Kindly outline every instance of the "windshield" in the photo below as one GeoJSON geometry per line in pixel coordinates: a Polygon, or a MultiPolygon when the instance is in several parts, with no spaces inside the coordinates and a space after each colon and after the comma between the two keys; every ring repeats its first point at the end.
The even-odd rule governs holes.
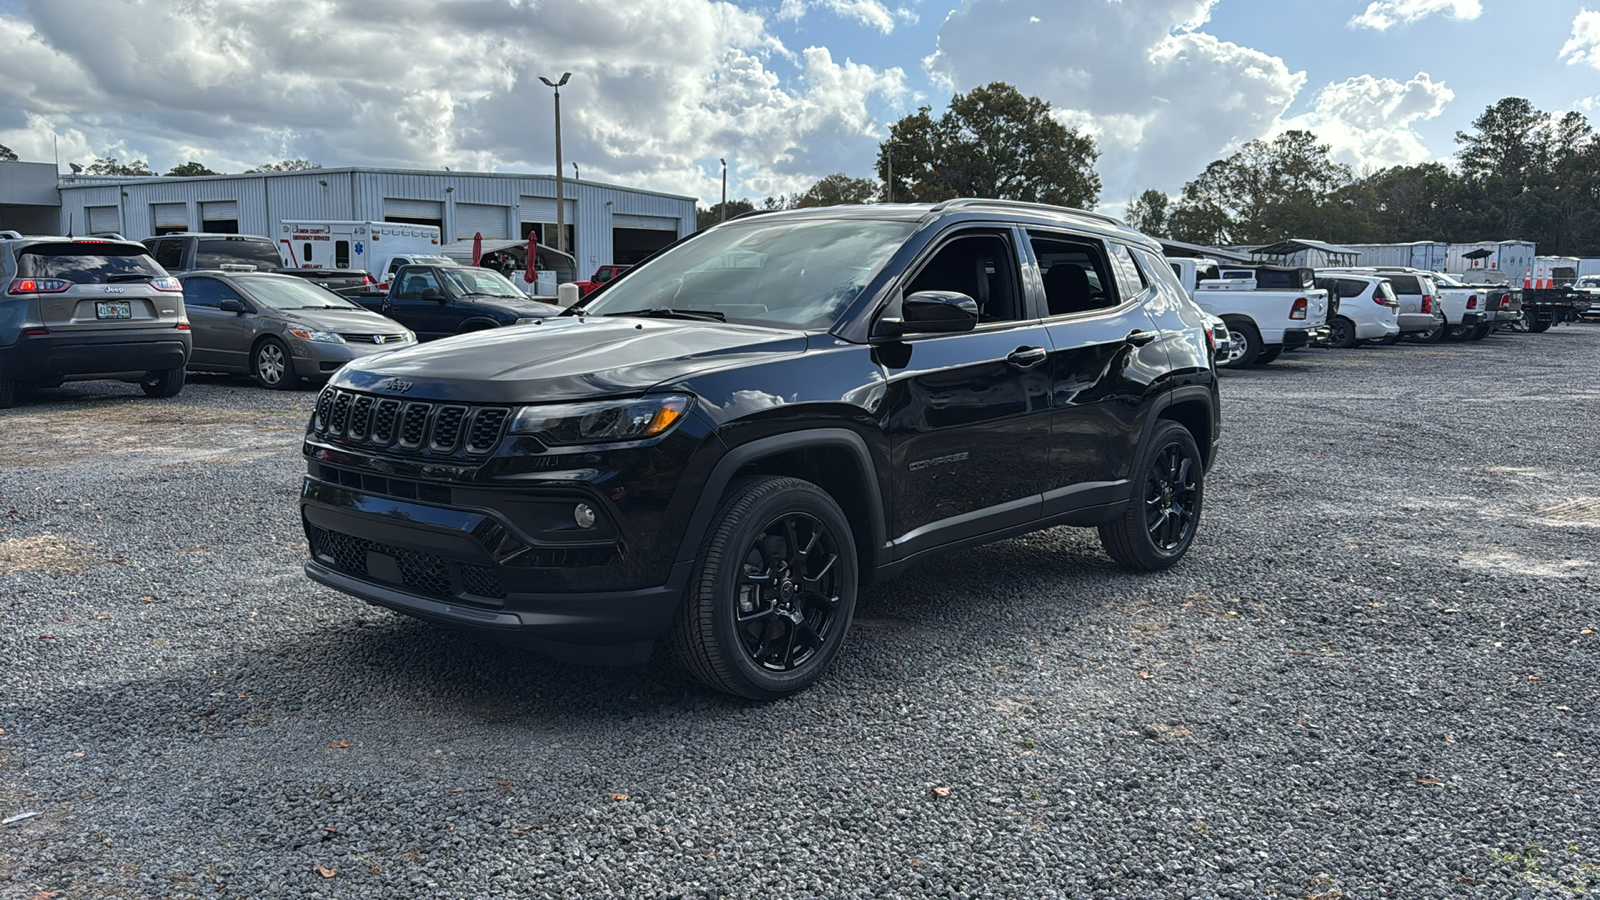
{"type": "Polygon", "coordinates": [[[281,310],[311,308],[359,309],[361,307],[332,292],[301,279],[288,276],[268,277],[236,276],[237,283],[248,291],[251,298],[269,307],[281,310]]]}
{"type": "Polygon", "coordinates": [[[1432,276],[1437,285],[1441,287],[1467,287],[1468,285],[1452,276],[1444,273],[1437,273],[1432,276]]]}
{"type": "Polygon", "coordinates": [[[663,253],[627,278],[617,280],[582,309],[586,314],[614,315],[663,310],[685,310],[710,313],[732,322],[780,327],[829,328],[915,228],[914,222],[855,219],[847,220],[767,220],[755,219],[714,229],[663,253]]]}
{"type": "Polygon", "coordinates": [[[150,256],[142,245],[125,245],[98,243],[69,243],[64,242],[26,246],[19,251],[17,274],[22,277],[59,279],[80,284],[103,284],[112,280],[129,281],[138,276],[145,280],[163,277],[167,274],[150,256]]]}
{"type": "Polygon", "coordinates": [[[233,238],[201,239],[197,245],[194,265],[195,269],[217,269],[227,265],[251,265],[264,270],[280,267],[282,263],[274,245],[268,241],[233,238]]]}
{"type": "Polygon", "coordinates": [[[507,298],[525,298],[526,295],[503,276],[490,270],[463,266],[456,266],[446,269],[441,269],[439,273],[459,294],[472,295],[484,295],[507,298]]]}
{"type": "Polygon", "coordinates": [[[1578,279],[1575,286],[1586,288],[1600,288],[1600,276],[1592,275],[1584,276],[1578,279]]]}

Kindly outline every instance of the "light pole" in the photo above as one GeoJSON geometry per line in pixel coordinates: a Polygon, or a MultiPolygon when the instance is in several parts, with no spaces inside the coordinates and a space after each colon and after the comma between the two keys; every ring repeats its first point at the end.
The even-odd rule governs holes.
{"type": "Polygon", "coordinates": [[[726,221],[727,215],[727,164],[725,158],[719,158],[722,168],[721,180],[722,184],[721,193],[721,221],[726,221]]]}
{"type": "Polygon", "coordinates": [[[574,171],[574,181],[581,181],[581,176],[579,166],[576,162],[573,163],[574,171]]]}
{"type": "Polygon", "coordinates": [[[562,74],[559,80],[554,82],[540,75],[540,81],[554,89],[556,163],[557,247],[563,254],[567,253],[564,214],[564,193],[561,130],[560,101],[559,88],[566,85],[572,74],[568,72],[562,74]]]}
{"type": "Polygon", "coordinates": [[[886,152],[886,180],[885,184],[886,192],[886,203],[892,203],[893,167],[893,143],[891,142],[886,144],[885,148],[886,152]]]}

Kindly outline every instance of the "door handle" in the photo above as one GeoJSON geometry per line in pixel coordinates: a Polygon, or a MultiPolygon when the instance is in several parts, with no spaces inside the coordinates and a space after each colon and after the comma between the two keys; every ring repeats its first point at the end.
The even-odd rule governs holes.
{"type": "Polygon", "coordinates": [[[1007,362],[1016,367],[1026,369],[1044,361],[1048,356],[1048,351],[1043,348],[1035,347],[1020,347],[1007,356],[1007,362]]]}
{"type": "Polygon", "coordinates": [[[1142,347],[1154,341],[1158,335],[1154,331],[1136,330],[1129,333],[1125,339],[1126,343],[1136,347],[1142,347]]]}

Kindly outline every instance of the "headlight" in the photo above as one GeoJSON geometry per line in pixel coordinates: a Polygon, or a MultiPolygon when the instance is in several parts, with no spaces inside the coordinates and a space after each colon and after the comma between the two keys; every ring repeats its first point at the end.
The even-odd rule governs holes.
{"type": "Polygon", "coordinates": [[[414,343],[418,341],[416,335],[412,330],[407,330],[404,334],[403,343],[414,343]]]}
{"type": "Polygon", "coordinates": [[[344,339],[337,333],[307,330],[300,328],[290,328],[289,333],[297,338],[314,342],[337,343],[345,343],[344,339]]]}
{"type": "Polygon", "coordinates": [[[519,325],[534,324],[542,321],[544,317],[521,317],[516,319],[514,324],[519,325]]]}
{"type": "Polygon", "coordinates": [[[537,435],[550,444],[612,443],[652,437],[664,433],[684,416],[691,402],[687,395],[664,394],[634,399],[523,407],[516,415],[509,431],[514,434],[537,435]]]}

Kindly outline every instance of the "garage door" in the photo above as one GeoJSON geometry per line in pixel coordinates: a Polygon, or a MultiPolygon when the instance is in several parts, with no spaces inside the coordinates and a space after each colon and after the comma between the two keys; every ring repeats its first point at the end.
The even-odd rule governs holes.
{"type": "Polygon", "coordinates": [[[657,229],[613,228],[613,262],[617,264],[636,264],[676,240],[676,231],[666,231],[657,229]]]}
{"type": "Polygon", "coordinates": [[[639,215],[618,214],[613,216],[613,226],[617,228],[670,231],[676,233],[679,225],[679,220],[675,218],[639,215]]]}
{"type": "MultiPolygon", "coordinates": [[[[520,209],[520,222],[552,223],[556,222],[556,204],[554,198],[544,198],[524,196],[521,200],[520,209]]],[[[567,198],[564,203],[565,211],[565,223],[575,223],[575,202],[567,198]]]]}
{"type": "Polygon", "coordinates": [[[473,238],[475,234],[481,233],[485,239],[507,239],[508,210],[505,206],[456,203],[455,208],[455,228],[457,240],[473,238]]]}
{"type": "Polygon", "coordinates": [[[153,224],[157,230],[187,230],[189,225],[187,205],[182,203],[165,203],[161,204],[152,204],[153,224]]]}
{"type": "Polygon", "coordinates": [[[384,219],[415,220],[439,220],[443,218],[443,204],[436,201],[386,198],[383,202],[384,219]]]}
{"type": "Polygon", "coordinates": [[[88,230],[92,233],[118,232],[120,228],[120,219],[117,207],[113,206],[86,207],[86,217],[88,230]]]}

